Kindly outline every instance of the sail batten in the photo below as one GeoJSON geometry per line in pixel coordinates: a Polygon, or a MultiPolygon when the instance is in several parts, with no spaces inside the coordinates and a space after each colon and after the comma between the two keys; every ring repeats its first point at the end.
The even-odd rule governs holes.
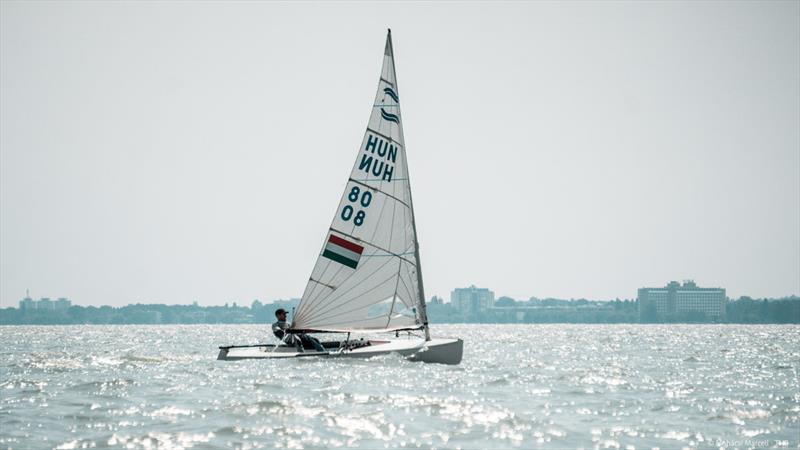
{"type": "Polygon", "coordinates": [[[371,331],[418,328],[424,325],[424,310],[419,272],[419,258],[403,133],[399,92],[390,33],[387,38],[378,85],[365,132],[343,194],[293,320],[292,329],[328,331],[334,330],[371,331]]]}
{"type": "Polygon", "coordinates": [[[387,136],[376,130],[372,129],[368,127],[366,130],[367,132],[375,134],[385,139],[398,144],[398,145],[403,146],[403,145],[396,141],[394,141],[392,137],[388,136],[387,136]]]}
{"type": "MultiPolygon", "coordinates": [[[[382,193],[390,197],[404,206],[410,209],[410,205],[407,204],[402,200],[394,196],[394,195],[378,189],[368,185],[367,184],[357,180],[351,179],[348,180],[350,181],[357,184],[358,184],[374,191],[382,193]]],[[[374,181],[376,180],[371,180],[374,181]]]]}

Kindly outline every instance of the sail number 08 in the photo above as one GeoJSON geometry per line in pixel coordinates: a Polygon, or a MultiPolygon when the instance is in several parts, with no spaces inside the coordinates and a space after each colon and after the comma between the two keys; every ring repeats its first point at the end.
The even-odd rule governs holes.
{"type": "MultiPolygon", "coordinates": [[[[361,207],[365,208],[370,205],[372,198],[372,193],[368,191],[361,192],[360,188],[358,186],[354,186],[349,193],[347,197],[351,203],[358,203],[361,207]]],[[[352,217],[354,225],[359,226],[363,224],[366,215],[363,210],[359,210],[354,214],[354,209],[352,205],[349,204],[344,206],[340,216],[342,220],[349,221],[352,217]]]]}

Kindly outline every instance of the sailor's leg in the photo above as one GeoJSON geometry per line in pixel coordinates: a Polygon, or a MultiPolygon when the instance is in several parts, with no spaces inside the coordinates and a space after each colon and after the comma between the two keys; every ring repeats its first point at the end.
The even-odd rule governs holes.
{"type": "Polygon", "coordinates": [[[326,351],[324,347],[322,345],[316,338],[303,334],[301,335],[300,335],[302,340],[304,344],[309,344],[314,347],[314,349],[318,352],[324,352],[326,351]]]}
{"type": "Polygon", "coordinates": [[[289,339],[287,343],[290,345],[294,345],[296,348],[298,352],[302,353],[304,352],[304,348],[302,340],[296,335],[290,335],[289,339]]]}
{"type": "Polygon", "coordinates": [[[309,337],[309,338],[317,351],[320,352],[326,352],[326,350],[319,340],[313,337],[309,337]]]}

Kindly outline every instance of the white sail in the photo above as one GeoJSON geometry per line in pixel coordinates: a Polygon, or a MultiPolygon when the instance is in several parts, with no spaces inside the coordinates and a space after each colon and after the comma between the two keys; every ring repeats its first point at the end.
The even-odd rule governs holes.
{"type": "Polygon", "coordinates": [[[346,187],[303,295],[294,315],[292,328],[298,330],[339,331],[378,331],[421,327],[426,323],[418,254],[400,108],[400,95],[396,78],[390,32],[387,38],[381,75],[368,125],[346,187]]]}

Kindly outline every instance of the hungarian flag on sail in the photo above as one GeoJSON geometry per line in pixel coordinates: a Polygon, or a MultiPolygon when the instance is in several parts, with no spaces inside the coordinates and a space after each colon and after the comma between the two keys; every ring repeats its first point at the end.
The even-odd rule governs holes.
{"type": "Polygon", "coordinates": [[[322,256],[354,269],[357,267],[359,260],[364,249],[363,247],[331,234],[327,242],[324,250],[322,256]]]}

